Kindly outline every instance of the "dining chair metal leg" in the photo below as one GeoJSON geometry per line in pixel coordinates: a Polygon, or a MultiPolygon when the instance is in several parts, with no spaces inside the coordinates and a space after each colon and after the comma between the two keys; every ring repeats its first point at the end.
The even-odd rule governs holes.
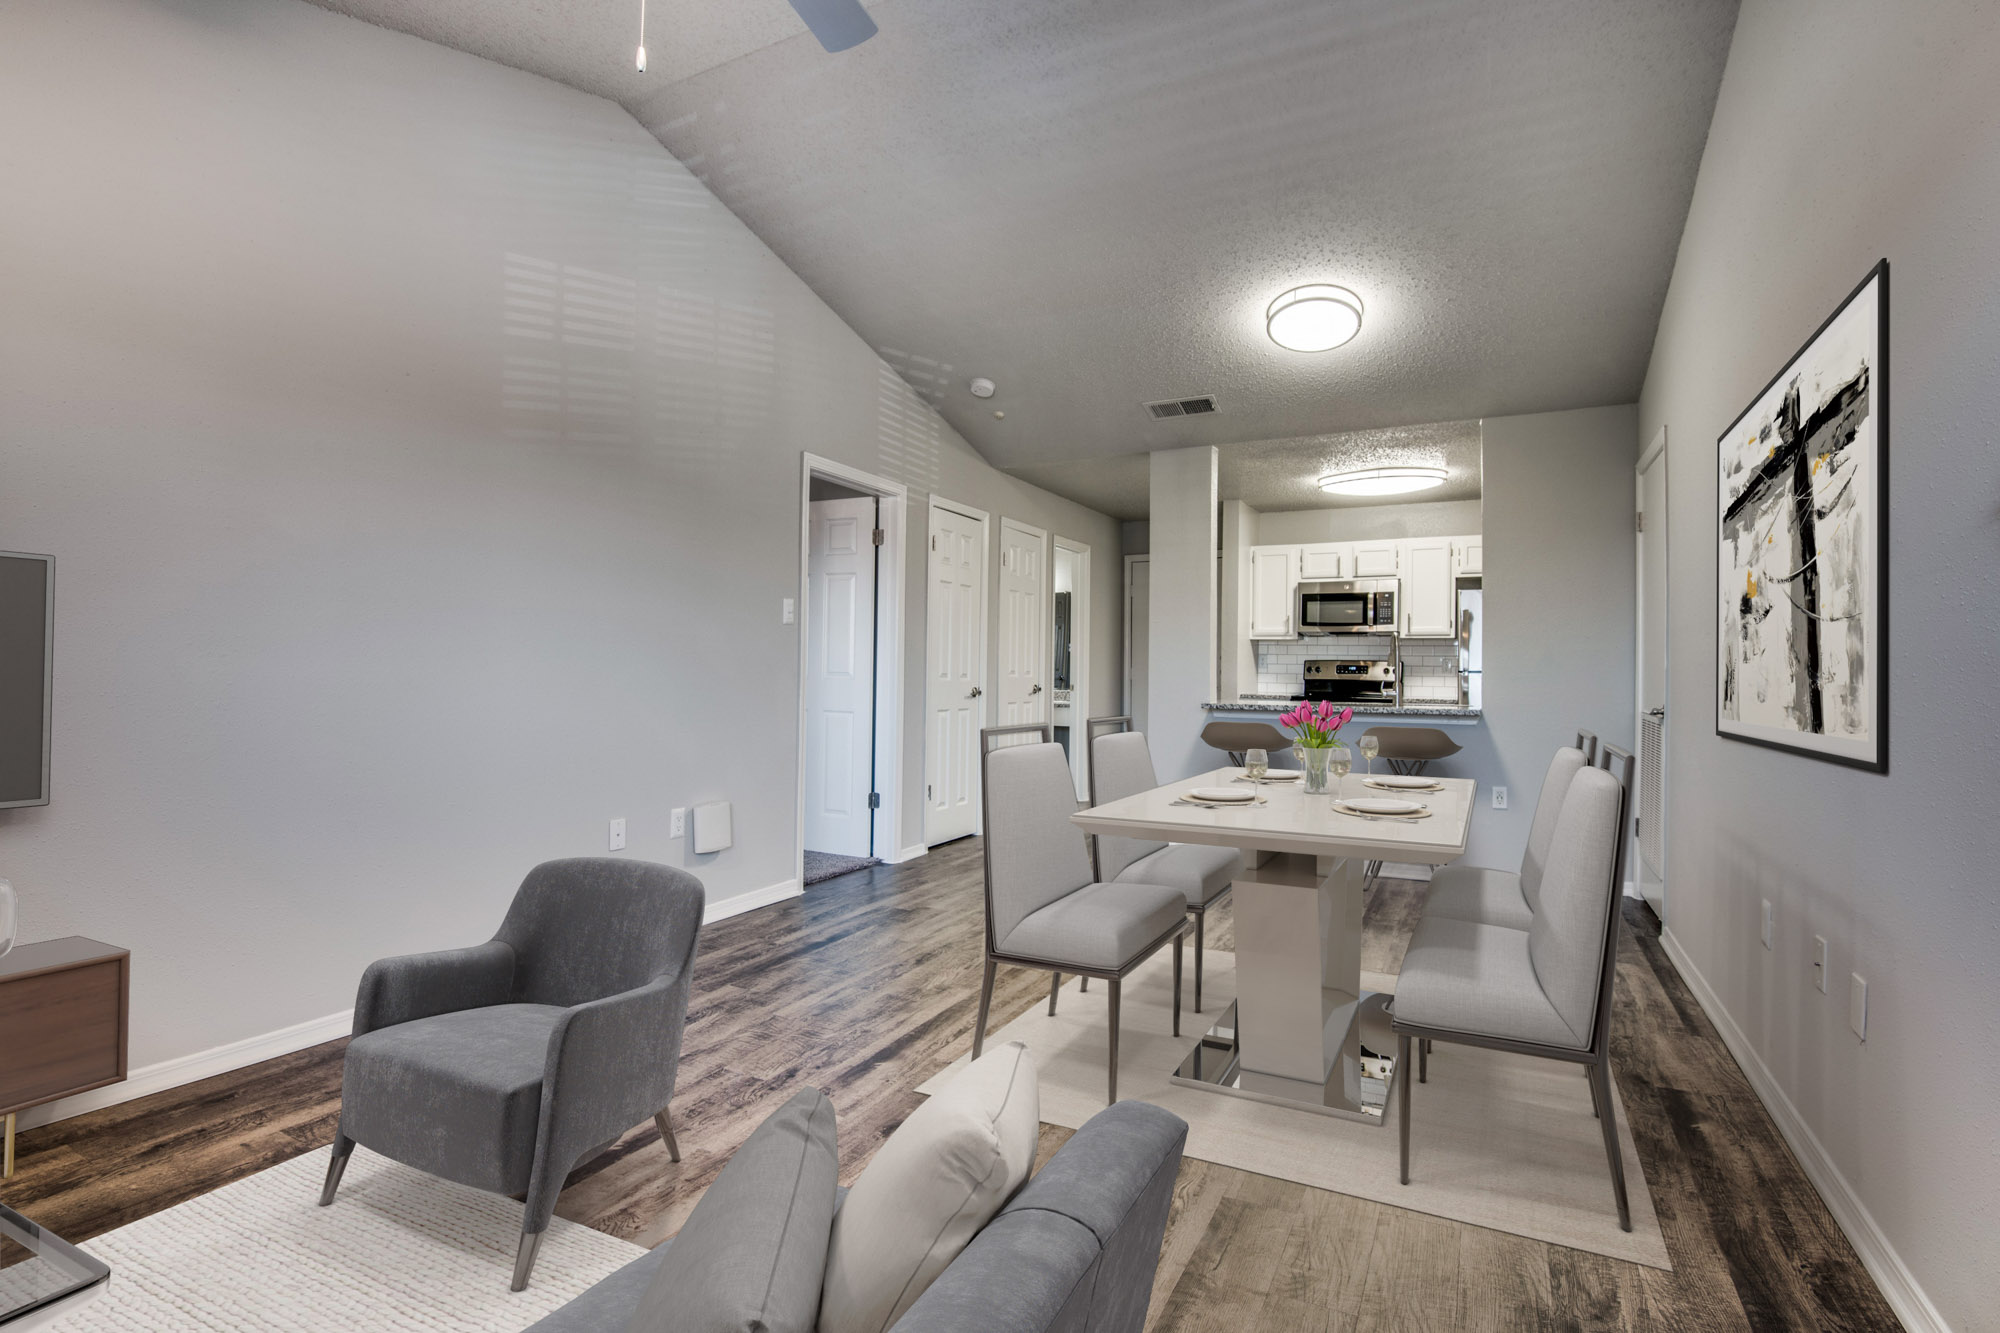
{"type": "Polygon", "coordinates": [[[1586,1064],[1584,1070],[1591,1090],[1594,1118],[1602,1119],[1602,1108],[1598,1086],[1594,1074],[1593,1066],[1586,1064]]]}
{"type": "Polygon", "coordinates": [[[1079,983],[1080,993],[1087,993],[1089,978],[1087,975],[1079,977],[1079,983]]]}
{"type": "Polygon", "coordinates": [[[1204,927],[1205,927],[1205,908],[1198,907],[1193,910],[1195,925],[1194,964],[1194,1012],[1200,1014],[1202,1007],[1204,927]]]}
{"type": "Polygon", "coordinates": [[[1108,1104],[1116,1103],[1117,1097],[1118,1057],[1119,1044],[1121,983],[1119,978],[1113,977],[1108,980],[1109,1051],[1108,1104]]]}
{"type": "Polygon", "coordinates": [[[654,1118],[671,1161],[677,1163],[681,1161],[681,1154],[672,1128],[668,1109],[663,1108],[654,1118]]]}
{"type": "Polygon", "coordinates": [[[1591,1068],[1593,1089],[1602,1111],[1600,1118],[1621,1229],[1627,1232],[1632,1230],[1629,1203],[1615,1116],[1615,1107],[1611,1092],[1608,1060],[1599,1059],[1591,1068]]]}
{"type": "MultiPolygon", "coordinates": [[[[1400,1165],[1400,1183],[1406,1186],[1409,1182],[1409,1167],[1412,1085],[1406,1077],[1398,1088],[1399,1110],[1400,1165]]],[[[1411,1039],[1406,1033],[1398,1036],[1398,1067],[1407,1070],[1411,1047],[1411,1039]]]]}
{"type": "Polygon", "coordinates": [[[1051,980],[1048,1013],[1052,1018],[1057,1012],[1057,999],[1061,984],[1061,973],[1057,971],[1051,971],[1051,980]]]}
{"type": "Polygon", "coordinates": [[[1178,1038],[1181,1034],[1183,961],[1184,935],[1177,935],[1173,940],[1173,1011],[1172,1034],[1178,1038]]]}
{"type": "Polygon", "coordinates": [[[529,1277],[535,1264],[539,1248],[544,1232],[529,1232],[524,1230],[520,1238],[510,1290],[516,1292],[524,1290],[528,1284],[529,1277]]]}
{"type": "Polygon", "coordinates": [[[1431,1042],[1427,1039],[1421,1039],[1418,1043],[1418,1060],[1417,1069],[1419,1082],[1427,1082],[1427,1068],[1431,1042]]]}
{"type": "Polygon", "coordinates": [[[974,1036],[972,1056],[975,1060],[981,1055],[985,1031],[989,1015],[996,968],[996,961],[988,957],[985,963],[974,1036]]]}

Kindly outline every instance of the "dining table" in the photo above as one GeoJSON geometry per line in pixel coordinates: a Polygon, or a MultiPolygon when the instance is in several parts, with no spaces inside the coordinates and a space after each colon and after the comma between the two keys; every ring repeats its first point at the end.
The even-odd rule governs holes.
{"type": "Polygon", "coordinates": [[[1158,841],[1229,846],[1243,851],[1243,867],[1233,881],[1236,996],[1169,1077],[1179,1084],[1380,1124],[1395,1073],[1388,996],[1362,987],[1361,947],[1367,873],[1372,862],[1442,866],[1464,855],[1476,787],[1470,779],[1439,777],[1431,789],[1398,790],[1370,785],[1372,778],[1353,772],[1331,781],[1323,794],[1305,791],[1303,780],[1251,782],[1242,768],[1222,768],[1079,811],[1071,818],[1088,833],[1158,841]],[[1352,813],[1344,802],[1398,798],[1422,807],[1412,818],[1352,813]],[[1251,802],[1232,806],[1196,802],[1192,794],[1201,789],[1252,791],[1251,802]]]}

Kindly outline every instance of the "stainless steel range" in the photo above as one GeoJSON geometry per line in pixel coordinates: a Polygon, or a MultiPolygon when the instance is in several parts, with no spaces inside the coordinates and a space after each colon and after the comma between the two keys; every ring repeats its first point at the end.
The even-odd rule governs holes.
{"type": "Polygon", "coordinates": [[[1325,700],[1342,704],[1369,704],[1393,706],[1398,702],[1396,668],[1394,662],[1372,659],[1321,659],[1307,661],[1304,666],[1304,697],[1308,700],[1325,700]]]}

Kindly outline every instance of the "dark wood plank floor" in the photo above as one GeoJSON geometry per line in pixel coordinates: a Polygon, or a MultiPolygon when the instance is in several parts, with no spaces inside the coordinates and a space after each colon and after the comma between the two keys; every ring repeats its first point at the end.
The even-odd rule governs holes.
{"type": "MultiPolygon", "coordinates": [[[[1636,909],[1629,909],[1620,951],[1614,1035],[1615,1072],[1675,1268],[1668,1273],[1193,1160],[1183,1166],[1148,1325],[1157,1330],[1543,1329],[1892,1330],[1897,1322],[1636,909]]],[[[559,1203],[560,1215],[648,1245],[672,1235],[726,1158],[767,1112],[805,1082],[824,1087],[839,1109],[843,1175],[849,1179],[920,1100],[910,1091],[970,1044],[982,929],[979,843],[967,839],[907,865],[874,867],[813,888],[806,897],[714,925],[704,935],[674,1111],[684,1162],[672,1165],[649,1123],[573,1176],[559,1203]]],[[[82,1240],[329,1142],[337,1111],[342,1043],[337,1042],[22,1134],[18,1173],[0,1197],[59,1233],[82,1240]]],[[[1387,880],[1370,901],[1363,967],[1395,972],[1422,901],[1423,885],[1387,880]]],[[[1046,996],[1046,974],[1002,970],[994,1028],[1046,996]]],[[[1209,941],[1230,947],[1227,909],[1210,915],[1209,941]]],[[[1043,1152],[1054,1151],[1068,1131],[1044,1127],[1043,1152]]]]}

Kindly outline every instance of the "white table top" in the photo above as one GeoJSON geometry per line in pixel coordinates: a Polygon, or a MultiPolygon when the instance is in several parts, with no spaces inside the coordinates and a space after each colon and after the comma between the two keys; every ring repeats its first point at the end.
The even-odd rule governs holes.
{"type": "Polygon", "coordinates": [[[1072,819],[1088,832],[1167,841],[1232,846],[1248,849],[1438,865],[1458,859],[1465,851],[1476,784],[1469,779],[1441,778],[1441,791],[1400,793],[1363,786],[1363,774],[1353,772],[1340,782],[1337,794],[1345,798],[1406,796],[1431,808],[1431,817],[1417,820],[1369,819],[1333,810],[1334,793],[1307,796],[1300,781],[1264,784],[1265,804],[1240,808],[1212,808],[1173,804],[1178,797],[1196,787],[1236,786],[1242,768],[1224,768],[1073,814],[1072,819]]]}

